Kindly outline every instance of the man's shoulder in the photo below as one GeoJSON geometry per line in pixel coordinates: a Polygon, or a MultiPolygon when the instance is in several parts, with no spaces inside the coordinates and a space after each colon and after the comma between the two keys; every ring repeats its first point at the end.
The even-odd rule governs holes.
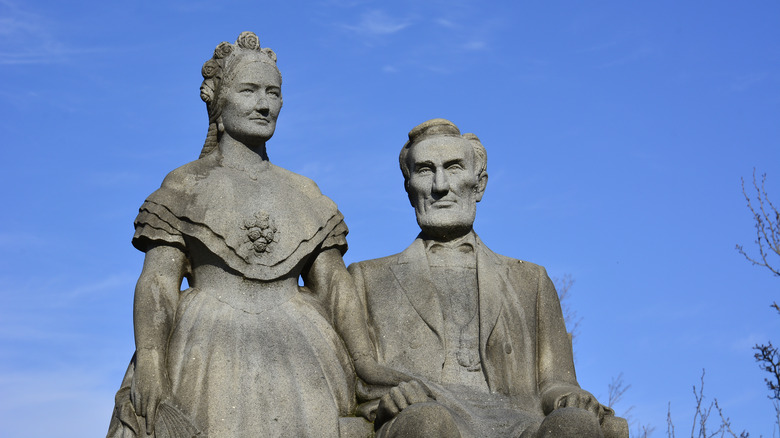
{"type": "Polygon", "coordinates": [[[405,250],[399,253],[379,258],[366,260],[350,264],[349,268],[351,273],[354,270],[368,270],[383,269],[396,264],[404,264],[412,262],[417,262],[420,257],[424,257],[424,252],[421,239],[419,235],[405,250]]]}
{"type": "Polygon", "coordinates": [[[393,272],[393,267],[398,266],[399,253],[381,258],[371,259],[353,263],[348,266],[348,271],[354,280],[358,291],[368,297],[385,295],[389,287],[396,284],[395,275],[393,272]]]}
{"type": "Polygon", "coordinates": [[[352,273],[359,271],[371,271],[379,269],[384,269],[391,265],[398,264],[398,258],[401,253],[391,255],[379,258],[366,260],[358,262],[351,263],[347,269],[352,273]]]}
{"type": "Polygon", "coordinates": [[[535,263],[506,256],[498,254],[496,254],[502,263],[516,269],[526,270],[533,271],[540,271],[545,269],[544,267],[535,263]]]}
{"type": "Polygon", "coordinates": [[[480,240],[480,244],[483,246],[484,250],[494,258],[494,262],[507,267],[510,269],[528,272],[546,272],[543,266],[527,261],[506,256],[492,251],[480,240]]]}
{"type": "Polygon", "coordinates": [[[503,272],[504,277],[517,291],[532,291],[547,284],[551,284],[546,269],[541,265],[523,260],[512,258],[492,252],[494,261],[500,272],[503,272]]]}

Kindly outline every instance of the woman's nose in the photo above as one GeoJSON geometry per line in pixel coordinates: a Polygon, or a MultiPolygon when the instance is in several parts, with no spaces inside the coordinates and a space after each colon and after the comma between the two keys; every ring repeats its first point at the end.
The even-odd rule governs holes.
{"type": "Polygon", "coordinates": [[[257,100],[255,105],[255,109],[261,112],[267,112],[269,109],[269,100],[266,96],[261,93],[260,93],[257,100]]]}

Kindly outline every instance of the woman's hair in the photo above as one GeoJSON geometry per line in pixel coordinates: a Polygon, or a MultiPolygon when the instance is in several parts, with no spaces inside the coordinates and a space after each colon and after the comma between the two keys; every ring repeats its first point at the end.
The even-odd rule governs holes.
{"type": "Polygon", "coordinates": [[[245,31],[240,34],[234,44],[223,42],[217,46],[211,59],[205,62],[202,68],[201,73],[204,79],[200,88],[200,97],[206,103],[209,120],[209,126],[204,145],[200,154],[200,159],[216,149],[218,145],[220,134],[217,123],[222,111],[223,102],[221,96],[222,87],[229,82],[241,60],[246,56],[255,55],[258,61],[265,62],[276,67],[276,54],[269,48],[261,48],[258,37],[253,32],[245,31]]]}

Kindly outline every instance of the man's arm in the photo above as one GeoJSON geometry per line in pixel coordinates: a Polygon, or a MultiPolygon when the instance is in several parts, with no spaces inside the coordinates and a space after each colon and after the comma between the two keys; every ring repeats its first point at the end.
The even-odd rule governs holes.
{"type": "MultiPolygon", "coordinates": [[[[413,380],[406,382],[402,382],[396,386],[390,387],[384,386],[368,385],[363,388],[365,398],[377,398],[369,409],[371,413],[368,418],[373,418],[377,428],[391,420],[409,405],[433,400],[430,390],[420,381],[413,380]]],[[[359,263],[354,263],[349,266],[348,270],[354,282],[357,294],[369,328],[369,334],[373,344],[375,335],[371,331],[371,325],[368,321],[368,313],[366,295],[366,287],[363,266],[359,263]]],[[[377,354],[376,347],[373,353],[377,354]]]]}
{"type": "Polygon", "coordinates": [[[566,329],[558,295],[552,282],[543,267],[539,267],[539,284],[537,300],[537,362],[538,377],[543,409],[545,415],[556,409],[566,407],[577,407],[591,411],[600,418],[605,414],[603,408],[592,394],[580,388],[576,380],[572,350],[571,341],[566,329]]]}

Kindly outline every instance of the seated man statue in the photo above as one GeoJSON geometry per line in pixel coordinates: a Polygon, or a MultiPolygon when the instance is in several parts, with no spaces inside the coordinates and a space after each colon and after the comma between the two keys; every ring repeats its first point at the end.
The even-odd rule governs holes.
{"type": "Polygon", "coordinates": [[[392,388],[378,402],[375,425],[379,437],[628,437],[627,423],[577,385],[569,336],[566,331],[558,296],[543,266],[498,255],[487,248],[473,230],[477,202],[481,200],[487,184],[486,151],[475,134],[463,134],[449,120],[432,119],[412,129],[399,157],[405,188],[422,232],[405,251],[388,257],[356,263],[349,266],[365,310],[378,360],[388,367],[412,375],[417,379],[392,388]]]}

